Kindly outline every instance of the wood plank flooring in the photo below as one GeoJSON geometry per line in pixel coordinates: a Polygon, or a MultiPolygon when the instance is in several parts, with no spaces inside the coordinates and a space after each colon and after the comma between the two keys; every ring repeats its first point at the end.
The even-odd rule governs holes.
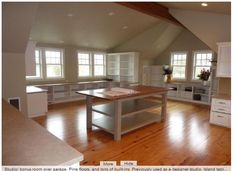
{"type": "MultiPolygon", "coordinates": [[[[49,111],[46,117],[35,118],[35,120],[50,132],[76,149],[84,154],[84,160],[80,165],[99,165],[99,161],[110,160],[117,161],[118,165],[121,160],[136,160],[139,165],[231,165],[231,129],[221,127],[209,124],[209,118],[210,108],[207,106],[174,101],[168,101],[167,106],[167,117],[165,122],[152,124],[131,132],[122,136],[121,141],[115,142],[112,135],[96,128],[94,126],[92,130],[86,130],[86,110],[84,102],[74,102],[52,105],[49,107],[49,111]]],[[[153,110],[160,113],[159,109],[153,110]]]]}

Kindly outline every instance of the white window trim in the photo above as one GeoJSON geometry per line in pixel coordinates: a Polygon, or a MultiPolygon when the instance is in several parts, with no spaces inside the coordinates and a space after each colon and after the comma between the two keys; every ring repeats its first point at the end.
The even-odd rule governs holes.
{"type": "Polygon", "coordinates": [[[79,50],[77,50],[77,51],[76,55],[77,61],[77,78],[80,79],[86,79],[97,78],[95,79],[101,78],[105,78],[106,76],[106,52],[96,51],[79,50]],[[90,75],[88,76],[79,76],[79,66],[78,57],[78,53],[87,53],[89,54],[90,62],[90,75]],[[102,76],[95,76],[94,73],[94,54],[100,54],[104,55],[104,75],[102,76]]]}
{"type": "Polygon", "coordinates": [[[63,48],[59,48],[43,47],[36,47],[37,48],[34,50],[39,50],[41,54],[41,77],[29,78],[25,78],[29,81],[40,81],[57,80],[65,80],[65,63],[64,54],[64,50],[63,48]],[[60,77],[47,77],[46,70],[46,66],[47,66],[46,62],[46,58],[45,51],[47,50],[53,50],[60,51],[60,52],[62,56],[62,76],[60,77]]]}
{"type": "Polygon", "coordinates": [[[93,77],[92,76],[93,71],[91,70],[93,70],[92,65],[93,59],[92,61],[92,56],[91,51],[87,51],[77,50],[76,59],[77,57],[77,77],[80,78],[84,79],[89,78],[93,77]],[[79,76],[79,64],[78,57],[78,53],[85,53],[89,54],[89,76],[79,76]]]}
{"type": "Polygon", "coordinates": [[[94,78],[102,78],[106,77],[106,53],[102,52],[95,52],[94,50],[92,57],[93,55],[92,59],[93,57],[92,61],[93,59],[93,64],[92,69],[93,67],[93,73],[92,74],[94,78]],[[103,62],[104,64],[100,66],[103,66],[104,70],[103,71],[103,75],[95,76],[94,71],[94,65],[95,67],[94,60],[94,54],[103,55],[104,59],[103,57],[103,62]]]}
{"type": "MultiPolygon", "coordinates": [[[[27,77],[26,75],[26,80],[33,81],[38,81],[43,80],[43,59],[42,52],[41,48],[37,48],[39,47],[35,48],[35,52],[37,49],[39,52],[41,62],[40,67],[40,77],[33,76],[31,77],[27,77]]],[[[34,57],[35,59],[35,56],[34,57]]]]}
{"type": "MultiPolygon", "coordinates": [[[[193,82],[201,82],[201,80],[197,79],[194,78],[195,70],[195,53],[212,53],[212,59],[214,59],[214,55],[213,51],[209,50],[194,50],[196,51],[192,51],[192,58],[193,58],[192,62],[192,66],[190,67],[192,67],[192,71],[191,80],[193,82]]],[[[210,67],[211,69],[211,66],[210,67]]]]}
{"type": "Polygon", "coordinates": [[[189,64],[188,59],[188,51],[174,51],[170,52],[170,66],[172,66],[172,58],[173,54],[184,54],[182,53],[186,54],[186,58],[185,73],[185,78],[172,78],[172,80],[177,81],[186,81],[187,80],[187,76],[188,62],[189,64]]]}

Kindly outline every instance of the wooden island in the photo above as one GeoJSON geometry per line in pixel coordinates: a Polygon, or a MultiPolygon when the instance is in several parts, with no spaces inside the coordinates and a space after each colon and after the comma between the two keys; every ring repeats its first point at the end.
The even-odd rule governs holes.
{"type": "Polygon", "coordinates": [[[97,89],[93,90],[77,91],[78,94],[86,95],[87,117],[87,128],[91,128],[93,126],[100,128],[114,135],[114,140],[121,140],[121,135],[136,129],[152,123],[161,121],[165,120],[166,112],[166,99],[168,89],[160,87],[144,86],[135,86],[127,88],[134,91],[125,95],[110,96],[105,93],[114,89],[97,89]],[[93,98],[95,97],[110,101],[104,104],[93,105],[93,98]],[[161,102],[156,102],[145,99],[147,97],[157,95],[161,95],[162,99],[161,102]],[[161,114],[149,112],[146,111],[157,107],[161,107],[161,114]]]}

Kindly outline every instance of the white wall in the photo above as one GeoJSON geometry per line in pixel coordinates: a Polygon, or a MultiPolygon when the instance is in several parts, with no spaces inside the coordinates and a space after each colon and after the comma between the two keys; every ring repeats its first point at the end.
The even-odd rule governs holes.
{"type": "Polygon", "coordinates": [[[231,16],[222,14],[205,12],[174,9],[170,9],[170,13],[187,28],[195,35],[206,44],[213,50],[217,53],[217,47],[216,43],[219,42],[231,41],[231,16]]]}
{"type": "Polygon", "coordinates": [[[23,53],[3,53],[2,56],[2,93],[3,99],[7,100],[10,97],[20,97],[21,101],[21,109],[24,114],[27,114],[26,90],[25,71],[25,54],[23,53]]]}

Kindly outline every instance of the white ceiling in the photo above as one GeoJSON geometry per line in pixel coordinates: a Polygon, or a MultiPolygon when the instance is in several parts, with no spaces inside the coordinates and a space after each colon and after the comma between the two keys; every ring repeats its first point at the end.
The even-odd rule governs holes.
{"type": "Polygon", "coordinates": [[[158,3],[167,7],[168,8],[180,9],[187,10],[203,11],[207,12],[220,13],[230,15],[231,13],[231,3],[229,2],[207,2],[208,6],[206,7],[201,6],[201,2],[169,2],[171,3],[165,2],[161,2],[163,3],[158,3]]]}
{"type": "Polygon", "coordinates": [[[68,45],[73,45],[81,47],[87,47],[101,49],[110,49],[126,41],[147,29],[163,21],[161,21],[155,18],[120,5],[115,3],[92,3],[79,2],[75,3],[39,3],[39,6],[35,21],[32,28],[30,38],[41,43],[60,43],[68,45]],[[112,12],[112,17],[108,14],[112,12]],[[127,26],[127,29],[123,28],[127,26]]]}

